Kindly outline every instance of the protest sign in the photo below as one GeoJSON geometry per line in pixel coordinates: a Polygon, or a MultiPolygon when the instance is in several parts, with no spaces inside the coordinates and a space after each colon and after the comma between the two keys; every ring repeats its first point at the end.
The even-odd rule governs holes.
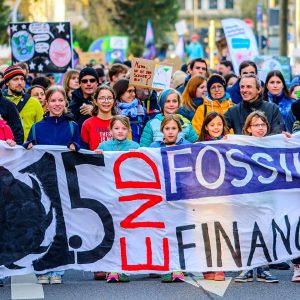
{"type": "Polygon", "coordinates": [[[155,90],[163,90],[170,87],[171,78],[173,71],[174,66],[170,64],[164,63],[158,63],[154,61],[150,60],[142,59],[138,58],[134,58],[132,62],[132,68],[130,76],[130,85],[155,90]]]}
{"type": "Polygon", "coordinates": [[[21,22],[19,23],[10,23],[10,31],[12,55],[12,60],[13,64],[20,62],[26,62],[29,67],[29,71],[35,73],[62,73],[66,72],[68,68],[72,68],[72,39],[71,26],[69,22],[59,22],[36,23],[21,22]]]}
{"type": "Polygon", "coordinates": [[[174,66],[173,69],[173,74],[176,71],[181,69],[182,64],[183,64],[181,59],[177,56],[174,58],[168,58],[163,61],[162,64],[165,64],[169,65],[174,66]]]}
{"type": "Polygon", "coordinates": [[[234,69],[235,73],[238,74],[238,69],[241,62],[245,60],[252,60],[259,55],[257,44],[254,34],[252,30],[243,20],[239,19],[232,18],[222,19],[222,25],[225,35],[232,62],[234,69]]]}
{"type": "Polygon", "coordinates": [[[81,65],[96,64],[98,63],[105,64],[105,56],[103,52],[79,52],[79,61],[81,65]]]}
{"type": "Polygon", "coordinates": [[[43,273],[50,270],[75,269],[90,271],[109,271],[141,273],[156,272],[160,273],[180,270],[193,272],[241,270],[290,259],[300,256],[300,205],[299,201],[300,183],[300,135],[287,139],[283,134],[264,138],[256,138],[240,136],[229,136],[227,140],[192,144],[158,149],[142,148],[133,152],[106,152],[103,156],[87,151],[77,153],[58,146],[35,146],[29,152],[21,147],[13,149],[0,141],[0,268],[0,276],[22,274],[32,272],[43,273]]]}
{"type": "Polygon", "coordinates": [[[254,58],[254,62],[256,63],[258,70],[258,75],[260,79],[264,82],[265,82],[267,74],[271,71],[274,70],[278,70],[282,73],[286,83],[287,83],[291,81],[291,70],[290,59],[289,57],[279,56],[265,55],[261,55],[263,56],[258,56],[254,58]]]}

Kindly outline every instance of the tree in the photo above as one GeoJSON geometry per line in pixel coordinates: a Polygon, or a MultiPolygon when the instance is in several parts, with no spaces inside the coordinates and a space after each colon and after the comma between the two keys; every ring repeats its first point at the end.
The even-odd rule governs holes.
{"type": "Polygon", "coordinates": [[[8,38],[7,32],[7,28],[9,23],[10,15],[10,8],[6,5],[5,4],[5,0],[0,0],[0,44],[8,44],[9,36],[8,38]]]}
{"type": "Polygon", "coordinates": [[[119,28],[120,32],[130,37],[131,44],[130,47],[134,55],[141,56],[144,48],[144,42],[147,23],[148,19],[152,21],[156,43],[162,41],[168,31],[173,31],[175,22],[177,20],[179,8],[179,0],[153,0],[149,1],[141,0],[113,0],[115,8],[115,12],[112,16],[112,22],[119,28]]]}

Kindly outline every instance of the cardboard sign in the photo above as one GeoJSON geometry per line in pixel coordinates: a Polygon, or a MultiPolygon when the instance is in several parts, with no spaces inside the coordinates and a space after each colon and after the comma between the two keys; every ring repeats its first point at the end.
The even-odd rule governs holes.
{"type": "Polygon", "coordinates": [[[172,65],[174,66],[173,70],[173,74],[176,71],[180,70],[182,65],[183,65],[182,61],[181,60],[177,55],[175,58],[168,58],[163,61],[163,63],[168,65],[172,65]]]}
{"type": "Polygon", "coordinates": [[[82,52],[80,53],[79,54],[79,60],[81,65],[95,64],[98,63],[105,64],[105,57],[104,52],[82,52]]]}
{"type": "Polygon", "coordinates": [[[273,70],[277,70],[281,71],[286,82],[290,82],[291,78],[291,70],[290,59],[289,57],[279,56],[266,55],[262,55],[254,58],[254,62],[256,63],[258,70],[258,74],[259,78],[263,81],[265,81],[268,73],[273,70]]]}
{"type": "Polygon", "coordinates": [[[130,77],[130,85],[155,90],[163,90],[170,87],[171,77],[173,72],[174,66],[169,64],[163,63],[158,63],[154,61],[143,59],[138,58],[134,58],[132,62],[132,69],[130,77]]]}
{"type": "Polygon", "coordinates": [[[10,31],[12,55],[12,63],[25,62],[28,64],[30,72],[35,73],[65,73],[70,68],[72,68],[72,34],[70,22],[56,22],[34,23],[10,23],[9,27],[10,31]]]}

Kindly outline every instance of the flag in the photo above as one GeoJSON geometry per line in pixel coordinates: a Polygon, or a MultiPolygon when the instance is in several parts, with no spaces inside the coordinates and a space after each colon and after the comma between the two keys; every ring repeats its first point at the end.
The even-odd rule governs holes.
{"type": "Polygon", "coordinates": [[[185,54],[184,47],[184,38],[181,34],[181,36],[179,36],[178,42],[176,46],[175,52],[176,56],[177,56],[181,59],[183,58],[185,54]]]}
{"type": "Polygon", "coordinates": [[[145,49],[143,54],[143,58],[148,59],[153,59],[156,55],[156,50],[154,44],[154,34],[151,21],[149,20],[148,19],[147,25],[145,41],[145,49]]]}

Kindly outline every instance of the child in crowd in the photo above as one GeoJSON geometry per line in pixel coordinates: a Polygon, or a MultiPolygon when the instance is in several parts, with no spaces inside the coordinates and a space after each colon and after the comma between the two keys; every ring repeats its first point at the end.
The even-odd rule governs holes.
{"type": "Polygon", "coordinates": [[[92,150],[95,150],[99,145],[101,143],[108,140],[112,137],[109,128],[110,123],[113,116],[116,115],[115,109],[116,103],[115,93],[114,93],[113,89],[106,85],[102,85],[97,88],[95,93],[93,103],[94,107],[92,111],[92,116],[83,123],[81,131],[81,135],[85,148],[92,150]]]}
{"type": "MultiPolygon", "coordinates": [[[[23,145],[27,149],[31,149],[33,145],[58,145],[67,146],[70,150],[75,151],[79,150],[80,146],[80,135],[78,125],[74,122],[73,122],[71,117],[67,112],[67,97],[64,89],[60,86],[53,85],[46,91],[46,104],[48,113],[44,116],[43,120],[32,125],[28,137],[27,142],[23,145]]],[[[58,284],[62,283],[62,277],[65,271],[53,271],[37,275],[37,280],[39,284],[58,284]]]]}
{"type": "MultiPolygon", "coordinates": [[[[247,118],[244,125],[243,132],[244,135],[252,136],[261,138],[267,135],[270,131],[270,126],[268,121],[264,113],[260,111],[255,111],[250,113],[247,118]]],[[[279,281],[275,276],[271,274],[269,270],[269,266],[263,266],[257,268],[257,274],[256,278],[258,282],[274,283],[278,283],[279,281]]],[[[252,282],[254,273],[253,269],[251,270],[246,270],[241,272],[234,280],[236,282],[252,282]]]]}
{"type": "MultiPolygon", "coordinates": [[[[210,111],[206,116],[203,122],[198,141],[210,141],[217,140],[226,139],[227,131],[227,127],[225,119],[222,114],[215,111],[210,111]]],[[[225,281],[225,273],[221,271],[216,272],[210,271],[208,272],[204,272],[203,275],[205,280],[225,281]]]]}
{"type": "Polygon", "coordinates": [[[16,142],[15,142],[13,133],[11,129],[7,123],[2,118],[0,114],[0,140],[1,140],[5,141],[8,145],[12,147],[16,145],[16,142]]]}
{"type": "MultiPolygon", "coordinates": [[[[103,151],[128,151],[134,149],[139,149],[139,144],[135,142],[128,139],[128,136],[131,130],[130,125],[129,119],[125,116],[121,115],[117,115],[112,118],[109,127],[112,138],[110,140],[100,143],[98,147],[95,152],[99,154],[103,154],[103,151]]],[[[130,280],[128,275],[124,273],[110,272],[106,274],[106,278],[107,282],[111,283],[116,282],[129,282],[130,280]]],[[[103,273],[102,271],[97,273],[103,273]]]]}
{"type": "Polygon", "coordinates": [[[117,101],[117,113],[128,117],[130,121],[130,125],[132,130],[132,140],[138,143],[140,142],[140,140],[144,126],[146,118],[146,111],[141,102],[136,97],[136,92],[135,87],[129,84],[129,80],[125,79],[122,79],[115,83],[113,88],[115,92],[117,101]]]}
{"type": "Polygon", "coordinates": [[[156,141],[152,143],[151,143],[150,147],[154,148],[158,148],[177,145],[190,144],[190,142],[186,140],[182,137],[179,137],[179,133],[182,132],[182,128],[180,119],[178,115],[173,114],[169,114],[169,115],[164,116],[160,126],[160,130],[163,135],[162,140],[156,141]]]}
{"type": "Polygon", "coordinates": [[[213,112],[208,113],[203,123],[198,140],[199,141],[203,141],[220,140],[226,138],[227,133],[227,128],[225,119],[222,114],[219,113],[215,111],[211,111],[213,112]]]}

